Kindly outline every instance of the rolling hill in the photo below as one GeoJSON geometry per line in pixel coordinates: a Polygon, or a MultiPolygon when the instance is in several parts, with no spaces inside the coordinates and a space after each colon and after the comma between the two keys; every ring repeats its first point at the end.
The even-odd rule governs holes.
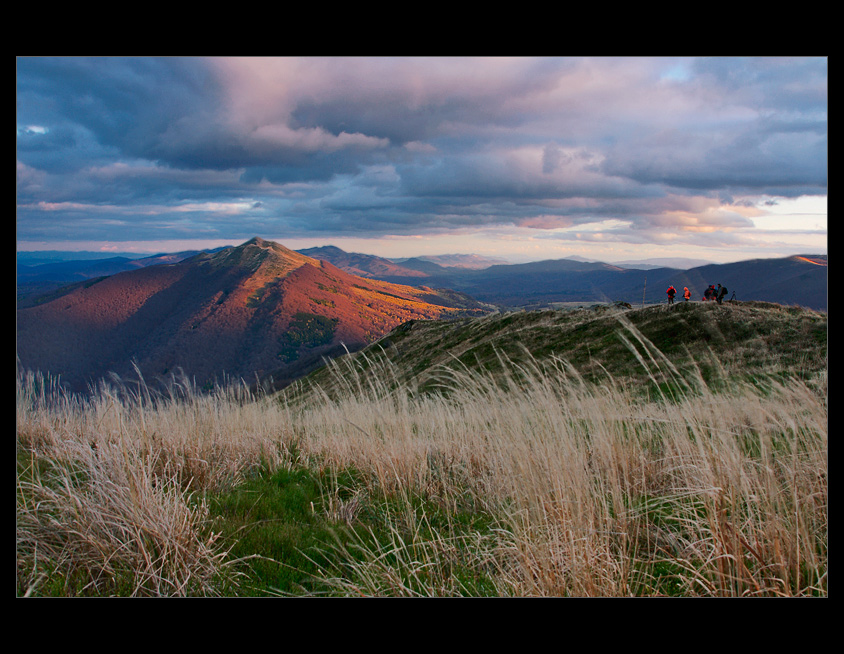
{"type": "MultiPolygon", "coordinates": [[[[637,308],[621,305],[598,305],[580,310],[514,312],[453,321],[416,320],[401,325],[375,343],[309,375],[302,389],[312,384],[330,390],[338,376],[333,372],[353,367],[367,385],[368,375],[375,375],[380,383],[407,385],[420,391],[439,388],[449,369],[473,379],[486,374],[497,374],[550,363],[565,375],[604,385],[629,388],[634,394],[649,389],[657,393],[678,384],[703,382],[715,389],[725,379],[744,380],[757,386],[769,378],[779,380],[786,373],[809,383],[826,386],[829,319],[824,312],[763,302],[706,303],[695,302],[637,308]]],[[[351,375],[340,372],[340,380],[351,375]]]]}
{"type": "Polygon", "coordinates": [[[257,237],[241,245],[212,253],[201,253],[177,263],[150,266],[82,282],[69,292],[37,306],[17,309],[17,354],[21,367],[60,376],[73,390],[83,391],[93,382],[111,373],[134,376],[135,365],[148,382],[182,370],[201,385],[226,376],[251,380],[271,378],[280,385],[323,363],[321,358],[364,346],[406,321],[485,313],[489,309],[460,293],[417,288],[349,275],[327,262],[314,259],[257,237]]]}

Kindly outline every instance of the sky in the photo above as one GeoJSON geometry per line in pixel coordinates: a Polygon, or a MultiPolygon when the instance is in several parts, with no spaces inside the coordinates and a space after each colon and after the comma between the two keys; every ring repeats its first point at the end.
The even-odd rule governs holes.
{"type": "Polygon", "coordinates": [[[827,252],[828,58],[432,57],[131,58],[22,57],[16,58],[16,249],[154,253],[237,245],[257,235],[295,249],[327,245],[388,258],[471,252],[518,262],[576,256],[608,262],[682,256],[718,262],[827,252]]]}

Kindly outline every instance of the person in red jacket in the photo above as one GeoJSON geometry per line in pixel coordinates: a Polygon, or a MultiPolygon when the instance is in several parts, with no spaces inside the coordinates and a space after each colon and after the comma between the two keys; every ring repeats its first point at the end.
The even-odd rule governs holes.
{"type": "Polygon", "coordinates": [[[683,296],[685,301],[687,302],[690,300],[691,294],[691,293],[688,287],[684,287],[684,292],[683,296]]]}
{"type": "Polygon", "coordinates": [[[667,290],[666,292],[668,296],[668,304],[673,304],[674,298],[676,293],[676,289],[675,289],[672,284],[667,290]]]}

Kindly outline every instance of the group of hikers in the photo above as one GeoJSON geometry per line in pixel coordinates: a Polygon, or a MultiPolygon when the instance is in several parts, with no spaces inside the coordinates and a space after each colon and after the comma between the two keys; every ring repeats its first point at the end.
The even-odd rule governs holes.
{"type": "MultiPolygon", "coordinates": [[[[722,286],[721,284],[717,284],[717,289],[715,285],[711,285],[705,290],[702,301],[717,301],[720,305],[728,292],[726,286],[722,286]]],[[[668,304],[673,304],[675,296],[677,292],[673,285],[670,285],[666,292],[668,296],[668,304]]],[[[684,287],[683,295],[684,301],[688,302],[691,298],[691,292],[688,287],[684,287]]]]}

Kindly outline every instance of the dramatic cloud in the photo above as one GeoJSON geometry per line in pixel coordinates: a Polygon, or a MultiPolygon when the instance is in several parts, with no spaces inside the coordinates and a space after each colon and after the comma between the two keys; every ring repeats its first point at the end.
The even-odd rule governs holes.
{"type": "MultiPolygon", "coordinates": [[[[17,59],[17,236],[19,242],[221,239],[235,242],[255,235],[283,239],[444,235],[482,230],[487,238],[496,232],[504,243],[519,237],[554,242],[614,242],[634,245],[675,243],[726,249],[743,244],[766,248],[761,228],[770,203],[789,198],[827,197],[827,59],[519,58],[24,58],[17,59]]],[[[791,232],[807,234],[799,247],[825,243],[825,213],[822,230],[795,222],[791,232]]],[[[783,241],[770,239],[772,251],[783,241]]]]}

